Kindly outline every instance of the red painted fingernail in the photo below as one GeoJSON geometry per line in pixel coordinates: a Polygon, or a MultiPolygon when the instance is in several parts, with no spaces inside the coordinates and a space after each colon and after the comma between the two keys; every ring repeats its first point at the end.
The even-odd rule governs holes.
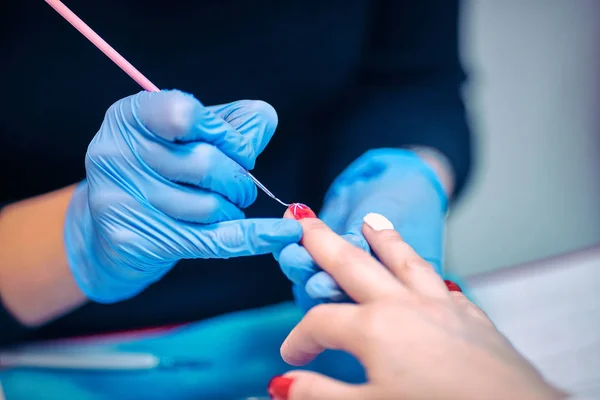
{"type": "Polygon", "coordinates": [[[301,203],[292,203],[288,208],[292,213],[292,214],[296,220],[301,220],[307,218],[316,218],[316,214],[307,206],[301,203]]]}
{"type": "Polygon", "coordinates": [[[455,283],[449,280],[446,280],[444,281],[449,291],[451,291],[462,292],[461,288],[455,283]]]}
{"type": "Polygon", "coordinates": [[[293,378],[282,376],[276,376],[271,379],[268,385],[267,391],[271,399],[283,400],[287,400],[291,384],[293,383],[293,378]]]}

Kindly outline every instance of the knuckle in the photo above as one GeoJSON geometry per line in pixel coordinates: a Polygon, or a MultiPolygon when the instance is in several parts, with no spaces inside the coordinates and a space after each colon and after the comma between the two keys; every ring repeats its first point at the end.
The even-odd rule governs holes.
{"type": "Polygon", "coordinates": [[[450,292],[449,294],[455,306],[460,310],[464,312],[468,311],[469,307],[469,303],[470,303],[462,293],[458,292],[450,292]]]}
{"type": "Polygon", "coordinates": [[[494,325],[488,314],[483,310],[475,305],[471,303],[470,304],[470,312],[475,316],[479,318],[485,323],[491,326],[495,326],[494,325]]]}
{"type": "Polygon", "coordinates": [[[200,142],[195,144],[193,152],[194,154],[194,167],[195,171],[199,177],[204,177],[210,174],[211,168],[215,163],[215,159],[217,154],[217,149],[213,146],[207,143],[200,142]]]}
{"type": "Polygon", "coordinates": [[[167,122],[174,135],[180,136],[188,132],[194,123],[197,109],[196,102],[192,101],[192,97],[181,92],[169,92],[166,104],[167,108],[167,116],[168,114],[167,122]]]}
{"type": "Polygon", "coordinates": [[[394,239],[388,236],[383,239],[388,241],[397,248],[397,250],[405,254],[412,254],[414,253],[414,249],[408,243],[403,240],[399,239],[394,240],[394,239]]]}
{"type": "Polygon", "coordinates": [[[199,220],[209,220],[214,223],[215,222],[219,222],[221,218],[219,211],[220,209],[220,202],[216,196],[212,195],[205,196],[201,196],[197,201],[198,201],[197,209],[198,211],[197,215],[199,220]]]}
{"type": "Polygon", "coordinates": [[[249,109],[265,120],[270,128],[275,128],[278,122],[278,116],[276,111],[273,106],[266,102],[261,100],[256,100],[249,102],[249,109]]]}
{"type": "Polygon", "coordinates": [[[423,268],[428,269],[429,269],[437,275],[441,275],[442,268],[440,259],[434,259],[422,258],[424,264],[423,268]]]}
{"type": "Polygon", "coordinates": [[[432,264],[426,261],[418,255],[414,254],[407,262],[407,266],[411,270],[422,270],[433,273],[437,275],[437,274],[436,270],[432,264]]]}
{"type": "Polygon", "coordinates": [[[389,329],[391,318],[394,318],[398,310],[392,310],[390,313],[390,306],[384,303],[377,303],[372,306],[364,308],[359,314],[360,324],[366,339],[371,338],[376,338],[388,329],[389,329]]]}
{"type": "Polygon", "coordinates": [[[392,229],[386,229],[378,232],[376,240],[386,244],[395,246],[404,251],[412,251],[412,247],[403,240],[398,232],[392,229]]]}
{"type": "Polygon", "coordinates": [[[159,92],[157,93],[143,93],[139,95],[139,100],[134,108],[143,124],[153,133],[168,141],[175,141],[185,136],[195,125],[198,118],[201,114],[200,102],[191,95],[177,90],[159,92]],[[151,102],[147,101],[150,97],[154,100],[151,102]]]}
{"type": "Polygon", "coordinates": [[[431,318],[439,323],[440,325],[448,327],[450,329],[457,329],[461,324],[461,320],[457,313],[457,305],[443,300],[439,300],[433,301],[429,299],[422,299],[420,303],[416,306],[418,307],[431,318]]]}

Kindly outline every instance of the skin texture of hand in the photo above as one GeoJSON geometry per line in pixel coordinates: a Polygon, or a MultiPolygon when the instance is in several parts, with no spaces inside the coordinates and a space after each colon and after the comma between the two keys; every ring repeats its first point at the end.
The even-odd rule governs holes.
{"type": "MultiPolygon", "coordinates": [[[[386,214],[408,243],[440,273],[442,269],[443,237],[447,204],[447,194],[435,168],[416,152],[402,149],[380,149],[369,151],[352,163],[334,182],[328,192],[319,218],[350,243],[368,252],[369,246],[362,233],[361,229],[363,216],[371,212],[386,214]]],[[[282,250],[276,257],[284,273],[294,284],[294,293],[299,306],[306,310],[317,304],[348,299],[330,275],[320,270],[307,251],[300,244],[291,244],[282,250]]]]}
{"type": "MultiPolygon", "coordinates": [[[[11,204],[0,211],[0,295],[3,304],[21,324],[33,327],[41,325],[82,304],[86,299],[74,281],[66,259],[62,234],[66,210],[75,187],[70,187],[11,204]]],[[[8,337],[5,330],[0,329],[0,346],[19,338],[17,334],[14,338],[8,337]]]]}
{"type": "MultiPolygon", "coordinates": [[[[350,244],[317,219],[302,220],[304,234],[302,244],[321,267],[330,274],[357,304],[324,304],[314,307],[292,331],[282,345],[281,354],[285,361],[294,366],[305,365],[326,349],[344,350],[355,356],[367,370],[368,382],[361,385],[351,385],[310,372],[296,371],[288,373],[285,377],[293,379],[287,397],[291,400],[428,399],[562,399],[565,395],[548,385],[538,373],[495,328],[486,315],[459,292],[450,292],[435,270],[411,248],[383,217],[371,214],[362,228],[365,237],[379,260],[350,244]]],[[[286,398],[276,394],[275,399],[286,398]]]]}
{"type": "Polygon", "coordinates": [[[178,91],[165,91],[158,93],[143,92],[118,101],[107,111],[103,124],[89,146],[86,158],[87,179],[77,187],[67,212],[65,238],[67,256],[74,278],[87,297],[97,302],[108,303],[132,297],[163,276],[182,258],[226,258],[271,253],[299,240],[302,228],[296,221],[277,219],[245,219],[242,209],[253,203],[258,191],[243,169],[252,169],[256,159],[269,142],[277,125],[277,116],[272,107],[261,101],[240,101],[225,105],[206,107],[192,96],[178,91]]]}

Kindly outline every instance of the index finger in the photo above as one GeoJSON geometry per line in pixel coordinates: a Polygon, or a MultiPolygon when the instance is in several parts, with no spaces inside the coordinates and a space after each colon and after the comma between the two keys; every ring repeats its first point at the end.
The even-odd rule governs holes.
{"type": "MultiPolygon", "coordinates": [[[[353,299],[359,303],[372,301],[384,297],[396,296],[408,292],[397,279],[387,269],[368,253],[354,246],[335,233],[320,220],[316,218],[307,218],[299,221],[303,229],[302,244],[321,268],[330,274],[342,289],[353,299]]],[[[286,213],[287,218],[291,218],[291,213],[286,213]]]]}

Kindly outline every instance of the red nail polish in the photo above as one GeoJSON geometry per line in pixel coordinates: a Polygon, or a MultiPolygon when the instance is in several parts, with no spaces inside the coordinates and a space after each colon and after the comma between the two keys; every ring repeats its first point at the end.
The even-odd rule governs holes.
{"type": "Polygon", "coordinates": [[[449,280],[446,280],[444,281],[449,291],[451,291],[462,292],[461,288],[455,283],[449,280]]]}
{"type": "Polygon", "coordinates": [[[299,220],[307,218],[316,218],[316,214],[307,206],[301,203],[292,203],[288,208],[292,213],[292,214],[296,220],[299,220]]]}
{"type": "Polygon", "coordinates": [[[293,378],[286,377],[282,376],[276,376],[272,378],[268,385],[267,391],[271,399],[283,400],[287,400],[291,384],[293,383],[293,378]]]}

